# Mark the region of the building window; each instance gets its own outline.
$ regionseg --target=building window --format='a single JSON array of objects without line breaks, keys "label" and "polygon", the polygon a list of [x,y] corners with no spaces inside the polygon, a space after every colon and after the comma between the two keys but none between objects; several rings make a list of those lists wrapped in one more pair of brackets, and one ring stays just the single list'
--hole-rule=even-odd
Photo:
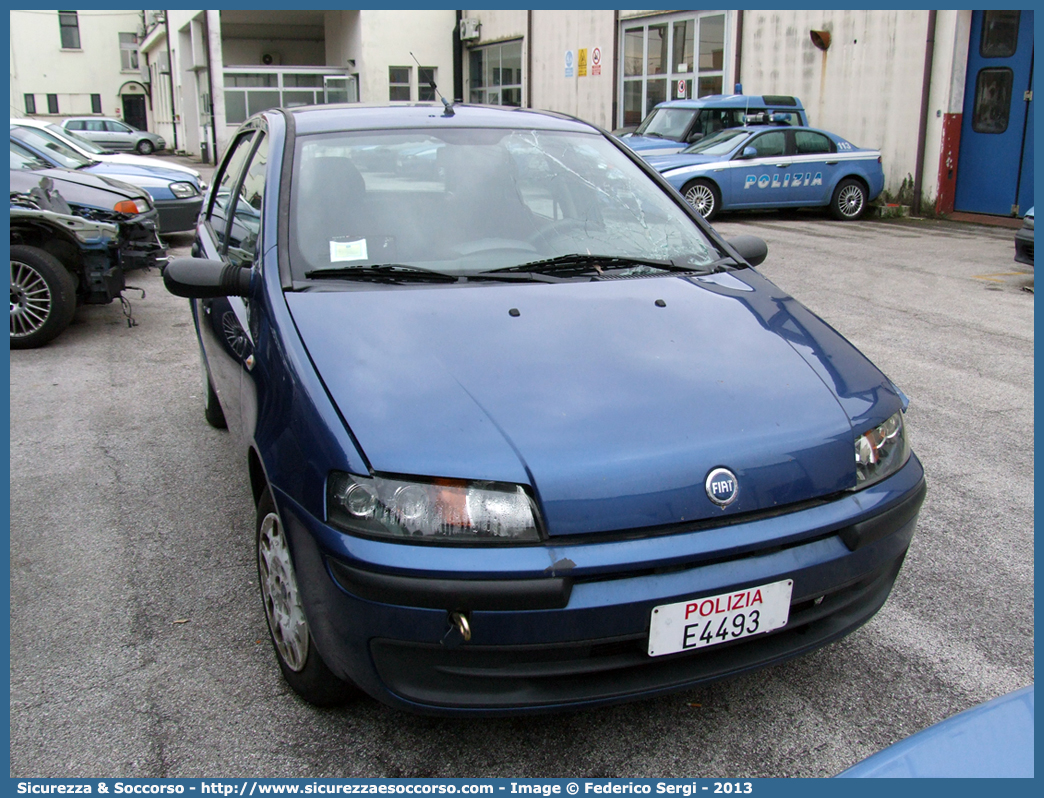
[{"label": "building window", "polygon": [[138,36],[134,33],[119,33],[121,69],[126,71],[139,69],[138,46]]},{"label": "building window", "polygon": [[470,93],[470,102],[474,103],[518,107],[522,106],[522,40],[471,49],[470,56],[469,83]]},{"label": "building window", "polygon": [[58,98],[58,94],[47,94],[48,112],[50,114],[59,114]]},{"label": "building window", "polygon": [[976,82],[975,101],[972,118],[972,128],[976,133],[997,134],[1005,132],[1008,127],[1013,87],[1013,70],[1006,68],[987,68],[979,71]]},{"label": "building window", "polygon": [[226,71],[224,75],[226,115],[226,123],[230,125],[243,123],[249,116],[274,107],[290,108],[307,105],[358,101],[354,80],[342,74],[309,73],[292,71],[253,73]]},{"label": "building window", "polygon": [[24,94],[25,110],[26,114],[37,114],[35,98],[35,94],[28,94]]},{"label": "building window", "polygon": [[1017,49],[1020,15],[1019,11],[984,11],[980,46],[980,56],[985,57],[1010,57],[1014,55]]},{"label": "building window", "polygon": [[92,113],[99,114],[103,113],[102,108],[101,94],[91,94],[91,99]]},{"label": "building window", "polygon": [[394,102],[397,101],[403,101],[408,102],[411,98],[411,92],[410,88],[412,67],[394,67],[389,67],[389,100]]},{"label": "building window", "polygon": [[669,18],[657,17],[645,21],[632,20],[622,22],[622,104],[619,121],[624,126],[637,126],[657,103],[672,99],[686,99],[722,93],[724,82],[725,44],[725,15],[719,11],[702,14],[673,15]]},{"label": "building window", "polygon": [[418,72],[418,97],[419,101],[436,101],[436,92],[432,85],[436,83],[436,67],[419,67]]},{"label": "building window", "polygon": [[81,47],[77,11],[58,11],[59,19],[61,42],[61,49],[80,49]]}]

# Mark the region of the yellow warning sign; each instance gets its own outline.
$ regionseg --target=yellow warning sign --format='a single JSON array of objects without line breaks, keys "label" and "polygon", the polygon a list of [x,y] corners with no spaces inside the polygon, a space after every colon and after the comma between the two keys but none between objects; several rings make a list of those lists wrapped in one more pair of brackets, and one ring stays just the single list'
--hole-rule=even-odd
[{"label": "yellow warning sign", "polygon": [[586,48],[578,49],[578,58],[577,67],[578,77],[583,77],[587,76],[587,57],[588,51]]}]

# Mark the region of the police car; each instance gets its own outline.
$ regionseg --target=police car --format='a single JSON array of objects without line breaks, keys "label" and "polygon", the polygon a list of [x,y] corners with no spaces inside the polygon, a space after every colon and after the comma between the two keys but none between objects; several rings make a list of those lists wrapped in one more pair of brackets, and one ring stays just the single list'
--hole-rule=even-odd
[{"label": "police car", "polygon": [[801,102],[797,97],[782,95],[733,95],[714,95],[684,100],[672,100],[659,103],[635,129],[622,128],[612,131],[631,149],[643,156],[679,153],[691,144],[722,129],[745,126],[747,116],[770,113],[777,121],[799,126],[809,124]]},{"label": "police car", "polygon": [[[836,219],[848,221],[858,219],[883,189],[884,177],[880,151],[857,147],[839,136],[817,129],[776,123],[726,129],[706,137],[679,153],[644,158],[705,218],[711,221],[721,210],[818,206],[828,206]],[[772,117],[759,117],[759,121],[776,122]]]}]

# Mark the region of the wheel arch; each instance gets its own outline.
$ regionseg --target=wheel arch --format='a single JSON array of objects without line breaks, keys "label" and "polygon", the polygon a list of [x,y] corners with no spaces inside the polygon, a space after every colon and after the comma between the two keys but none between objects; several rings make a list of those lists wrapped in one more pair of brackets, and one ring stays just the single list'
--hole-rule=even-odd
[{"label": "wheel arch", "polygon": [[260,458],[255,448],[251,447],[248,452],[248,470],[251,489],[255,505],[259,503],[262,494],[268,485],[268,481]]},{"label": "wheel arch", "polygon": [[841,175],[835,182],[831,193],[831,197],[839,184],[848,178],[859,182],[867,193],[868,201],[871,193],[870,185],[866,177],[858,172],[852,172]]},{"label": "wheel arch", "polygon": [[20,221],[12,223],[10,230],[10,244],[35,247],[54,256],[78,281],[78,275],[83,265],[81,248],[76,238],[62,228],[35,221],[31,222]]},{"label": "wheel arch", "polygon": [[684,197],[684,192],[694,183],[698,181],[709,183],[717,190],[720,196],[723,189],[721,184],[714,178],[708,175],[700,174],[687,179],[683,184],[680,192]]}]

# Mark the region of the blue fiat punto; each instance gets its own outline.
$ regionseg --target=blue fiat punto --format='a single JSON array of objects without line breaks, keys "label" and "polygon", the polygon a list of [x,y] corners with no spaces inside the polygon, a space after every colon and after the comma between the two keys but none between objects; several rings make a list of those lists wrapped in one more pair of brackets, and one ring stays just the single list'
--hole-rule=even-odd
[{"label": "blue fiat punto", "polygon": [[550,113],[460,106],[274,108],[248,120],[228,145],[201,215],[194,258],[174,260],[163,273],[169,291],[189,298],[201,348],[206,419],[235,435],[258,509],[255,534],[261,596],[280,669],[293,690],[315,705],[337,704],[358,689],[397,708],[440,714],[535,712],[610,703],[663,693],[778,662],[834,641],[867,621],[884,604],[906,554],[925,492],[923,471],[906,440],[903,393],[832,328],[751,268],[766,256],[765,243],[749,236],[724,241],[627,146],[583,122]]},{"label": "blue fiat punto", "polygon": [[828,207],[836,219],[848,221],[860,218],[885,185],[880,151],[856,147],[839,136],[812,128],[774,125],[757,125],[723,130],[700,141],[675,155],[646,156],[648,161],[706,219],[711,220],[722,210],[795,207]]}]

